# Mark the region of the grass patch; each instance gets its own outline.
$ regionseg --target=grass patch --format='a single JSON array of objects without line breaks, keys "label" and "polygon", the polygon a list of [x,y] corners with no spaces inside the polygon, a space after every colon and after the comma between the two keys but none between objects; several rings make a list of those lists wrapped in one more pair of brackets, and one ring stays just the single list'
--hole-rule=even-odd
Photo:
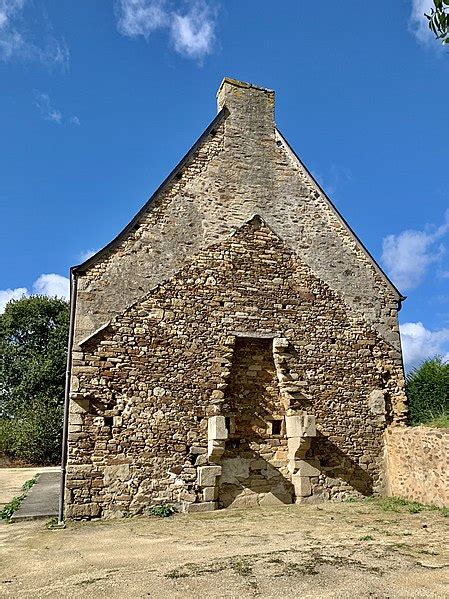
[{"label": "grass patch", "polygon": [[445,413],[437,417],[422,423],[423,426],[435,428],[449,428],[449,413]]},{"label": "grass patch", "polygon": [[7,521],[9,523],[13,514],[18,510],[22,502],[25,498],[31,488],[37,481],[38,476],[28,480],[23,484],[22,489],[22,494],[13,498],[8,504],[6,504],[0,513],[0,518]]},{"label": "grass patch", "polygon": [[370,541],[375,540],[373,539],[375,538],[370,535],[366,535],[361,537],[360,536],[359,540],[364,541]]},{"label": "grass patch", "polygon": [[381,510],[387,512],[392,512],[401,513],[408,512],[412,514],[416,514],[425,511],[438,511],[445,517],[449,516],[449,508],[442,508],[432,505],[425,505],[415,501],[411,501],[396,497],[387,497],[389,498],[378,499],[376,498],[375,500]]}]

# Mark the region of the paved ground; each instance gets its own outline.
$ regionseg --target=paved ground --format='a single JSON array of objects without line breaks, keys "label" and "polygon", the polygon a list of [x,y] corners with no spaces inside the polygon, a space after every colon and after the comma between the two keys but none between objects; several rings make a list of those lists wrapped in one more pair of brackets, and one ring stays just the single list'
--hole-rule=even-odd
[{"label": "paved ground", "polygon": [[37,473],[56,472],[60,472],[60,467],[27,467],[25,468],[0,468],[0,510],[16,496],[20,495],[22,492],[22,485],[27,481],[35,477]]},{"label": "paved ground", "polygon": [[365,502],[241,510],[226,510],[204,514],[178,515],[169,519],[140,518],[70,524],[66,530],[49,530],[39,521],[0,525],[0,597],[75,598],[176,598],[269,597],[397,599],[408,598],[443,598],[449,596],[448,519],[436,510],[417,513],[385,511],[385,503]]},{"label": "paved ground", "polygon": [[60,485],[60,469],[56,471],[46,472],[40,472],[36,483],[30,490],[18,509],[12,516],[12,522],[16,522],[22,520],[27,520],[43,518],[50,518],[58,515]]}]

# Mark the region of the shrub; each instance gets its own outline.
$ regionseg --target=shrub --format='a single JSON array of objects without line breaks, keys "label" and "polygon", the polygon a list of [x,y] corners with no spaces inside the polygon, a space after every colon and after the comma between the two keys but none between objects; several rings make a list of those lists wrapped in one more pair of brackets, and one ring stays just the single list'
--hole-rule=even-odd
[{"label": "shrub", "polygon": [[420,366],[414,369],[407,375],[406,386],[406,391],[409,404],[410,421],[411,425],[430,424],[444,426],[448,424],[449,414],[449,363],[444,362],[442,358],[437,356],[437,357],[424,361]]},{"label": "shrub", "polygon": [[176,511],[174,507],[172,505],[168,504],[163,504],[165,505],[159,505],[151,507],[149,511],[149,515],[160,517],[168,517],[172,515]]},{"label": "shrub", "polygon": [[61,446],[63,409],[59,406],[46,406],[37,402],[33,408],[25,411],[14,419],[0,419],[0,452],[12,457],[17,460],[29,463],[47,465],[58,463],[60,459]]}]

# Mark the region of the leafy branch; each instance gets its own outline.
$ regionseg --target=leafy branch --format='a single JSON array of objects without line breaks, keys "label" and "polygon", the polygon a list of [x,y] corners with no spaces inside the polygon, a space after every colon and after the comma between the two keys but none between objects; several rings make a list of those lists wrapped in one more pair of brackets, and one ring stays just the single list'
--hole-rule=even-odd
[{"label": "leafy branch", "polygon": [[425,13],[425,16],[428,20],[428,24],[431,31],[433,32],[437,39],[440,39],[443,44],[449,44],[449,0],[433,0],[434,7],[430,9],[430,14]]}]

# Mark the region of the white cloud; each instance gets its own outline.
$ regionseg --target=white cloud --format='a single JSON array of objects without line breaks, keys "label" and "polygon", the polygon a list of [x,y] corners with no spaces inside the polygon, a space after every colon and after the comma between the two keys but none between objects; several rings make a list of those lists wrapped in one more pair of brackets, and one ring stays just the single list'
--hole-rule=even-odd
[{"label": "white cloud", "polygon": [[197,1],[191,4],[188,11],[184,15],[176,13],[173,14],[171,25],[171,37],[176,51],[191,58],[200,58],[210,53],[212,49],[215,37],[214,30],[215,26],[213,14],[210,7],[206,3]]},{"label": "white cloud", "polygon": [[80,121],[77,116],[73,116],[67,119],[66,120],[61,111],[53,106],[50,98],[48,94],[34,89],[35,105],[39,110],[43,119],[49,121],[61,124],[67,120],[71,124],[76,125],[80,125]]},{"label": "white cloud", "polygon": [[[51,297],[57,297],[65,299],[69,299],[69,279],[63,276],[54,273],[52,274],[41,274],[32,286],[32,293],[40,295],[45,295]],[[0,314],[4,312],[6,304],[12,300],[20,299],[24,296],[29,296],[30,294],[29,290],[25,287],[21,288],[0,290]]]},{"label": "white cloud", "polygon": [[428,20],[425,16],[425,14],[430,14],[431,10],[434,6],[433,0],[412,0],[412,7],[409,25],[412,32],[420,43],[427,44],[431,42],[435,42],[435,47],[442,47],[438,43],[433,32],[429,29]]},{"label": "white cloud", "polygon": [[436,355],[442,355],[445,359],[449,359],[449,329],[445,328],[432,331],[425,328],[422,322],[410,323],[400,324],[400,329],[404,363],[407,370],[421,363],[424,359],[433,357]]},{"label": "white cloud", "polygon": [[33,284],[33,292],[40,295],[45,295],[51,297],[56,297],[68,299],[69,295],[69,279],[66,277],[54,273],[52,274],[42,274]]},{"label": "white cloud", "polygon": [[427,226],[424,231],[408,230],[402,232],[397,235],[389,235],[383,239],[383,249],[382,260],[388,273],[398,288],[402,291],[416,287],[422,282],[430,265],[440,259],[445,251],[444,246],[439,242],[449,230],[449,211],[446,211],[444,223],[439,227]]},{"label": "white cloud", "polygon": [[[24,296],[28,295],[28,290],[25,288],[16,288],[12,289],[0,290],[0,314],[3,313],[6,305],[9,301],[19,299]],[[1,17],[1,12],[0,15]]]},{"label": "white cloud", "polygon": [[32,19],[36,30],[39,31],[40,40],[36,43],[32,38],[32,34],[23,27],[23,12],[25,7],[34,5],[28,0],[0,0],[0,60],[5,62],[15,59],[27,61],[39,61],[48,65],[57,65],[63,68],[68,67],[69,57],[69,51],[64,41],[56,39],[52,34],[50,24],[42,13],[40,21],[37,16]]},{"label": "white cloud", "polygon": [[216,12],[206,0],[191,0],[185,3],[186,10],[172,10],[167,0],[116,0],[117,26],[119,32],[123,35],[130,37],[143,36],[146,40],[154,31],[163,29],[167,30],[176,52],[189,58],[200,59],[212,51],[215,38],[215,24]]}]

